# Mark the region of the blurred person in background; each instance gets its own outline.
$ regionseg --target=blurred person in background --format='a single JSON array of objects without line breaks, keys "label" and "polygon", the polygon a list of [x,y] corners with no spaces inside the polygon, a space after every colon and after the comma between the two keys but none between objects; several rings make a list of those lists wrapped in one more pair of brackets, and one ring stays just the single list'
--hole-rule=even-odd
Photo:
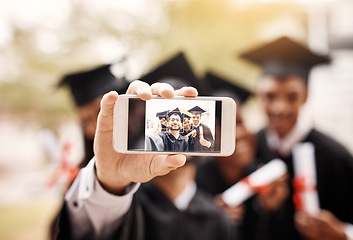
[{"label": "blurred person in background", "polygon": [[234,153],[227,157],[210,157],[204,162],[198,166],[196,179],[199,186],[207,191],[213,196],[223,192],[249,173],[250,173],[252,169],[257,169],[252,165],[255,153],[255,137],[246,129],[241,112],[241,105],[251,96],[251,92],[228,81],[218,75],[211,73],[207,73],[204,79],[205,83],[209,84],[211,90],[210,91],[211,95],[216,96],[230,97],[235,100],[237,105],[236,118],[236,149]]},{"label": "blurred person in background", "polygon": [[236,145],[235,152],[231,155],[227,157],[207,157],[205,161],[198,165],[196,177],[196,181],[199,187],[203,189],[213,197],[216,204],[220,206],[225,212],[235,223],[241,231],[241,235],[243,239],[250,239],[251,232],[253,229],[252,223],[248,222],[247,209],[256,204],[265,211],[269,211],[281,205],[288,194],[288,189],[285,183],[286,176],[280,179],[271,184],[271,190],[265,193],[260,191],[257,195],[251,198],[241,205],[236,207],[228,206],[222,199],[220,194],[257,169],[257,165],[259,161],[255,161],[256,143],[255,137],[247,128],[242,115],[242,109],[247,100],[252,96],[252,92],[218,75],[211,73],[207,73],[204,79],[204,83],[209,85],[211,95],[217,96],[230,97],[235,100],[237,104],[236,121]]},{"label": "blurred person in background", "polygon": [[[353,158],[343,146],[330,137],[313,128],[310,124],[299,119],[300,110],[307,100],[309,73],[312,68],[319,64],[328,62],[328,58],[313,53],[306,47],[286,37],[282,37],[276,40],[242,54],[242,57],[262,67],[262,75],[258,84],[257,95],[269,120],[267,126],[257,134],[257,159],[265,163],[276,157],[286,161],[291,179],[288,183],[292,193],[283,206],[270,214],[263,214],[253,208],[253,221],[257,222],[257,227],[252,230],[257,239],[313,239],[352,239],[353,207],[353,192],[348,189],[353,189]],[[319,214],[311,215],[304,211],[296,210],[293,201],[293,189],[291,182],[294,178],[292,148],[298,142],[310,142],[314,144],[315,150],[317,181],[317,189],[319,197],[320,207]]]},{"label": "blurred person in background", "polygon": [[100,102],[103,94],[113,90],[118,92],[120,94],[125,92],[129,83],[122,79],[118,79],[112,74],[111,70],[112,64],[106,64],[88,70],[66,74],[61,80],[58,85],[60,87],[69,86],[70,92],[73,98],[76,108],[77,113],[79,117],[83,132],[85,152],[84,157],[78,166],[81,168],[85,166],[93,156],[93,143],[96,127],[97,119],[100,108]]},{"label": "blurred person in background", "polygon": [[200,84],[199,80],[196,76],[184,52],[180,51],[144,75],[142,75],[139,79],[151,85],[152,84],[158,82],[167,83],[171,85],[176,89],[178,89],[185,86],[189,86],[197,88],[199,96],[205,94],[204,87]]}]

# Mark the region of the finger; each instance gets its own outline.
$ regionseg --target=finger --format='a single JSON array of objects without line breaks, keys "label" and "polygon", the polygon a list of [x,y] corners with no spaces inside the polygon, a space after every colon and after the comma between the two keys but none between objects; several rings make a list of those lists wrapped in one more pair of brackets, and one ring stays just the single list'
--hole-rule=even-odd
[{"label": "finger", "polygon": [[142,99],[143,100],[148,100],[152,98],[152,96],[151,87],[146,83],[139,80],[134,80],[136,81],[131,82],[126,93],[129,94],[136,95]]},{"label": "finger", "polygon": [[296,224],[302,227],[302,226],[306,225],[305,222],[306,217],[305,216],[304,212],[301,211],[297,211],[295,214],[295,218],[294,216],[295,222]]},{"label": "finger", "polygon": [[118,93],[115,91],[111,91],[108,93],[104,94],[100,103],[100,114],[104,116],[109,116],[113,113],[114,109],[115,102],[117,101],[118,97]]},{"label": "finger", "polygon": [[153,95],[157,95],[167,99],[173,98],[175,93],[174,92],[174,88],[170,85],[166,83],[155,83],[151,85],[152,93]]},{"label": "finger", "polygon": [[154,159],[151,162],[150,168],[150,172],[152,176],[159,176],[164,175],[170,172],[171,171],[176,169],[184,165],[186,161],[186,157],[183,155],[178,154],[180,155],[155,155]]},{"label": "finger", "polygon": [[184,87],[180,89],[175,91],[175,95],[178,96],[192,97],[196,97],[198,96],[198,92],[196,88],[192,87]]},{"label": "finger", "polygon": [[103,96],[101,101],[100,104],[100,111],[98,116],[97,125],[97,130],[100,129],[98,130],[106,131],[112,129],[112,125],[114,108],[115,102],[117,101],[118,97],[118,93],[114,91],[110,91],[112,92],[107,93]]}]

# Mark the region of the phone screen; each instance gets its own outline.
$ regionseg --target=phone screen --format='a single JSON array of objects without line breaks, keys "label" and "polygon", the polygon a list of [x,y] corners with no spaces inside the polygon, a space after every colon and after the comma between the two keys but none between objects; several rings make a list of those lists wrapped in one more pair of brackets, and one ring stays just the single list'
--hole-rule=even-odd
[{"label": "phone screen", "polygon": [[128,128],[128,150],[139,151],[174,152],[220,152],[221,140],[221,125],[222,101],[216,100],[197,100],[169,99],[153,99],[146,101],[134,98],[130,98],[128,103],[129,107]]}]

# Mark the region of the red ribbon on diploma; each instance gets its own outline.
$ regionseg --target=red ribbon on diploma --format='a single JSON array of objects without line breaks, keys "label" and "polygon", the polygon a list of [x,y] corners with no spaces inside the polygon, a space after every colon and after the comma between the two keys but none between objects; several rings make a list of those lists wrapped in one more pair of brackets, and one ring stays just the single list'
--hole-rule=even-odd
[{"label": "red ribbon on diploma", "polygon": [[304,204],[301,195],[304,191],[316,191],[317,189],[315,185],[310,185],[306,179],[305,176],[297,176],[293,179],[292,183],[294,188],[293,201],[296,209],[299,210],[303,210],[304,208]]},{"label": "red ribbon on diploma", "polygon": [[269,193],[272,189],[272,186],[270,184],[266,184],[255,186],[250,183],[249,178],[250,177],[246,177],[241,180],[239,180],[249,186],[250,189],[261,194],[265,194]]},{"label": "red ribbon on diploma", "polygon": [[61,155],[59,168],[57,169],[49,180],[47,184],[48,187],[50,188],[57,183],[60,177],[64,174],[68,174],[69,178],[69,183],[71,184],[74,180],[78,174],[80,170],[78,167],[72,165],[68,162],[68,158],[71,150],[72,145],[70,143],[66,143],[63,148],[62,155]]}]

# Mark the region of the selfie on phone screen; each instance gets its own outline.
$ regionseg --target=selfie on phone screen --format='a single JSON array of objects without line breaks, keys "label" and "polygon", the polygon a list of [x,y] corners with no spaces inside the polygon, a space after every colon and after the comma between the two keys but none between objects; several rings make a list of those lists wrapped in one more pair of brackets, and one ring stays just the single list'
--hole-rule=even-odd
[{"label": "selfie on phone screen", "polygon": [[[130,99],[129,108],[129,115],[130,123],[136,127],[130,127],[128,134],[129,150],[142,151],[171,152],[220,152],[220,147],[220,132],[218,127],[221,123],[221,112],[222,102],[214,100],[200,100],[164,99],[154,99],[144,102],[134,99]],[[132,108],[136,105],[135,101],[138,101],[145,106],[145,113],[142,119],[137,119],[132,116],[134,112]],[[145,136],[138,136],[134,133],[137,131],[136,126],[140,126],[144,123],[144,132],[139,132]],[[143,145],[141,139],[145,139]]]}]

